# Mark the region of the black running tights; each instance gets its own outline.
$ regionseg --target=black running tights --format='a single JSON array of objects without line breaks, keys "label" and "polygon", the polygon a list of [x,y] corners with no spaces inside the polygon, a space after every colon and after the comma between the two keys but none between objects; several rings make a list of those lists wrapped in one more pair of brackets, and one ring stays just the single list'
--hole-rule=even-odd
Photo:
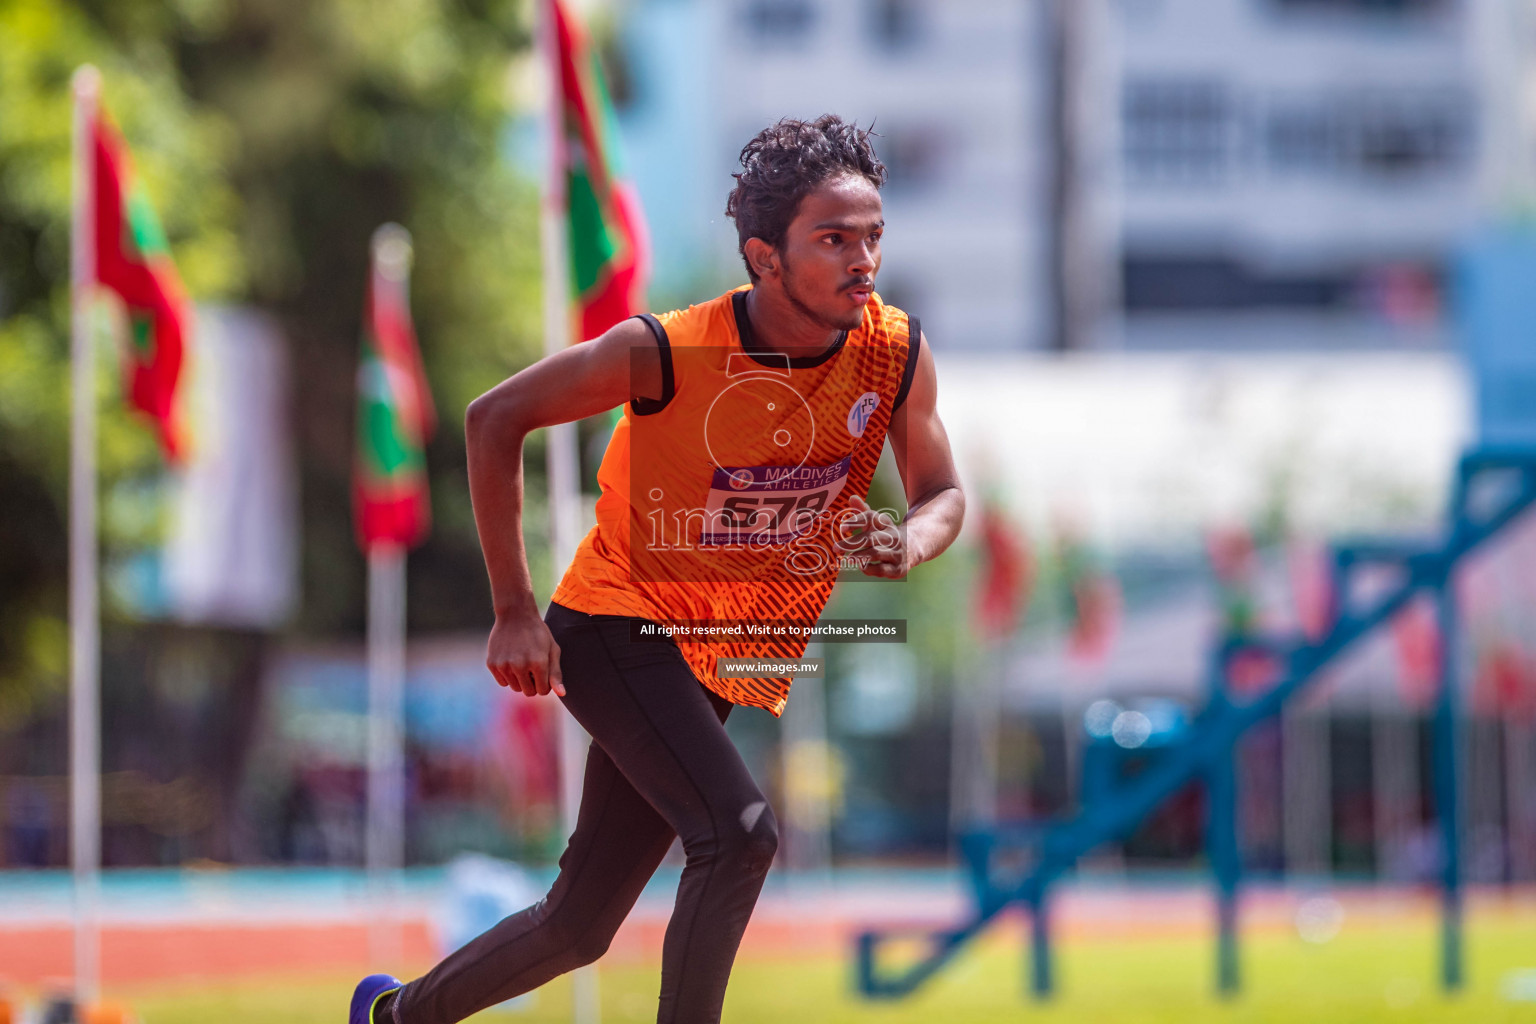
[{"label": "black running tights", "polygon": [[591,736],[579,814],[552,888],[536,905],[505,919],[405,987],[387,1004],[396,1024],[453,1024],[487,1007],[536,988],[559,975],[599,959],[677,835],[687,858],[664,941],[658,1024],[714,1024],[718,1022],[734,957],[777,847],[775,817],[722,726],[732,705],[702,687],[675,645],[667,641],[631,642],[631,618],[586,614],[552,603],[544,618],[560,648],[566,706]]}]

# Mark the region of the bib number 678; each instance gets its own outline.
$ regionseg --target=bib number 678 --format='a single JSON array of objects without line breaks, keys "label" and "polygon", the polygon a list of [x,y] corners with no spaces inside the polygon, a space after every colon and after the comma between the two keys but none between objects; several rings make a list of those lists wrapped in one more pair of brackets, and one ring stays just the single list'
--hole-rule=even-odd
[{"label": "bib number 678", "polygon": [[[812,517],[821,511],[825,506],[830,489],[824,488],[820,490],[798,495],[793,493],[759,498],[745,495],[732,496],[723,500],[720,506],[725,513],[725,527],[738,530],[757,529],[763,531],[782,532],[786,520],[794,513],[797,521]],[[769,523],[758,525],[764,515],[771,517]]]}]

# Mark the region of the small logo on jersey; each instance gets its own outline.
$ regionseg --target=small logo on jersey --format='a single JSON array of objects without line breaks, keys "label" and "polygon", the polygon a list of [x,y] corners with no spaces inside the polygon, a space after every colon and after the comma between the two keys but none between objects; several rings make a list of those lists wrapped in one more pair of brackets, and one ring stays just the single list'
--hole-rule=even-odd
[{"label": "small logo on jersey", "polygon": [[866,392],[857,399],[849,410],[847,418],[847,428],[850,435],[857,437],[862,436],[879,403],[879,396],[874,392]]},{"label": "small logo on jersey", "polygon": [[738,490],[745,489],[751,486],[754,480],[753,474],[749,470],[741,469],[731,474],[730,479],[730,484],[732,488]]}]

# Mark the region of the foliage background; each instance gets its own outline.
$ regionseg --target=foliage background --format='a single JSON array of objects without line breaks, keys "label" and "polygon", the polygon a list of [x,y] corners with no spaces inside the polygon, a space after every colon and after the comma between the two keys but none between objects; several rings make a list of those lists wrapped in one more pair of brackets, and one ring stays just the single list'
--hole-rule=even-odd
[{"label": "foliage background", "polygon": [[[441,422],[429,452],[436,529],[410,562],[413,630],[488,626],[489,606],[463,471],[462,410],[472,397],[530,361],[539,348],[537,195],[509,157],[518,67],[529,51],[531,4],[506,0],[0,0],[0,509],[0,774],[63,772],[62,707],[67,660],[66,581],[71,73],[84,62],[101,68],[105,106],[124,132],[193,299],[252,304],[278,316],[289,347],[301,497],[302,599],[289,630],[309,637],[362,634],[365,572],[353,539],[350,502],[354,377],[371,232],[386,220],[405,224],[415,238],[414,314]],[[147,728],[219,779],[245,748],[262,661],[275,638],[137,622],[108,592],[104,616],[105,761],[108,771],[136,758],[113,737]],[[109,310],[102,310],[100,396],[103,561],[109,566],[158,543],[163,526],[162,471],[150,432],[121,407]],[[191,674],[212,686],[179,718],[156,713],[178,702],[165,679]],[[529,506],[537,510],[542,459],[532,451]],[[218,782],[227,809],[237,779]]]}]

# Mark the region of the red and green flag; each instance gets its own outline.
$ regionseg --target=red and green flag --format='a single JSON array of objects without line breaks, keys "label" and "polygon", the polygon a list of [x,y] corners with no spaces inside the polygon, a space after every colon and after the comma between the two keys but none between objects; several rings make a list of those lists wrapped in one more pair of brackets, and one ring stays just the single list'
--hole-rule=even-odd
[{"label": "red and green flag", "polygon": [[359,542],[366,551],[385,544],[409,548],[423,540],[431,524],[424,448],[435,426],[435,415],[410,315],[408,300],[409,243],[403,229],[385,229],[376,237],[358,372],[357,444],[354,471],[354,519]]},{"label": "red and green flag", "polygon": [[1232,638],[1249,638],[1258,631],[1260,623],[1258,584],[1259,561],[1257,549],[1251,532],[1241,525],[1214,530],[1207,538],[1208,553],[1216,581],[1222,634]]},{"label": "red and green flag", "polygon": [[1424,596],[1412,601],[1393,618],[1390,629],[1398,665],[1398,682],[1401,695],[1409,707],[1424,708],[1432,704],[1440,682],[1441,666],[1440,636],[1435,606]]},{"label": "red and green flag", "polygon": [[1118,579],[1071,524],[1062,526],[1057,549],[1058,570],[1066,592],[1069,621],[1068,653],[1074,658],[1085,663],[1098,663],[1108,656],[1118,629],[1122,599]]},{"label": "red and green flag", "polygon": [[644,310],[649,258],[641,206],[633,184],[624,179],[616,120],[596,50],[581,24],[562,0],[549,0],[553,11],[561,88],[561,144],[564,169],[572,295],[575,306],[572,329],[580,332],[576,340],[589,340],[626,318]]},{"label": "red and green flag", "polygon": [[96,282],[118,294],[124,305],[129,325],[128,340],[123,351],[124,388],[130,405],[154,421],[165,457],[176,463],[185,453],[187,439],[180,392],[190,319],[189,306],[159,221],[140,182],[136,179],[125,142],[104,114],[98,111],[92,125],[92,148],[94,155],[94,188],[87,213],[93,225]]},{"label": "red and green flag", "polygon": [[976,598],[976,626],[978,634],[989,640],[1007,639],[1017,627],[1027,605],[1033,580],[1034,565],[1029,547],[1008,514],[1006,506],[995,493],[985,492],[981,502],[982,563]]}]

